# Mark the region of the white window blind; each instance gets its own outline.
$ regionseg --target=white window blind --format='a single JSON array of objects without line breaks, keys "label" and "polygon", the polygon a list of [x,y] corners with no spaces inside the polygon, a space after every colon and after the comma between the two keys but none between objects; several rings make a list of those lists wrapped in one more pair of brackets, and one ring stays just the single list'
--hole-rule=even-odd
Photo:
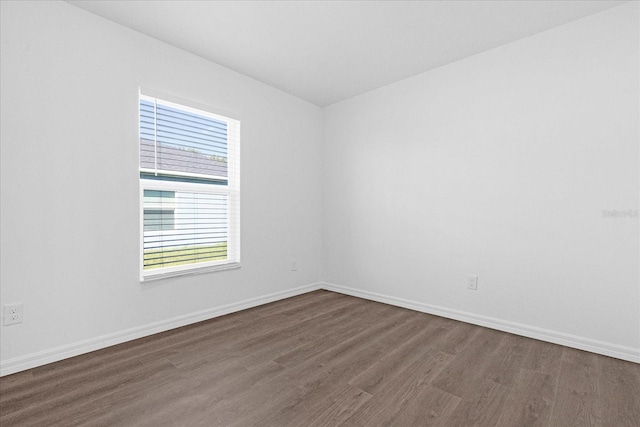
[{"label": "white window blind", "polygon": [[238,267],[240,262],[240,219],[239,152],[240,122],[199,108],[154,97],[141,93],[139,102],[140,154],[141,281],[189,273]]}]

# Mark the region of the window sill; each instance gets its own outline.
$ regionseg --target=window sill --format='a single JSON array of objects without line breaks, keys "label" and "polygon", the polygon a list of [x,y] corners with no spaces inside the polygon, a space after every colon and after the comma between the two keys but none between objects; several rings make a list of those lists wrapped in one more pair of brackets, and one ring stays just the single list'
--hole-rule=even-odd
[{"label": "window sill", "polygon": [[202,274],[218,271],[222,271],[226,270],[237,269],[241,267],[241,265],[238,261],[234,263],[231,263],[213,266],[206,266],[198,268],[196,267],[191,269],[178,271],[167,272],[154,274],[150,274],[140,277],[140,281],[141,283],[182,276]]}]

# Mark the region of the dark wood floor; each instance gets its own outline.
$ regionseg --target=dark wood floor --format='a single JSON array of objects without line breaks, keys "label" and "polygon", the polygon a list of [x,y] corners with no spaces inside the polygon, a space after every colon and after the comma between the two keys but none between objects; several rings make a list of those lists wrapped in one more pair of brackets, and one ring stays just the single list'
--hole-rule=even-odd
[{"label": "dark wood floor", "polygon": [[149,337],[5,377],[0,379],[0,426],[71,426],[75,425],[118,426],[421,426],[640,426],[640,365],[421,313],[325,291],[318,291]]}]

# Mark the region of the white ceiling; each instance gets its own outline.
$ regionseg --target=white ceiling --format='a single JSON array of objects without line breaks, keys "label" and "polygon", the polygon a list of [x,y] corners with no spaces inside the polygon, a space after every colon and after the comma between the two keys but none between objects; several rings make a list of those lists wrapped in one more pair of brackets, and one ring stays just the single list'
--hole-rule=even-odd
[{"label": "white ceiling", "polygon": [[324,106],[571,21],[620,4],[625,1],[319,1],[88,1],[70,0],[69,3],[273,86],[318,105]]}]

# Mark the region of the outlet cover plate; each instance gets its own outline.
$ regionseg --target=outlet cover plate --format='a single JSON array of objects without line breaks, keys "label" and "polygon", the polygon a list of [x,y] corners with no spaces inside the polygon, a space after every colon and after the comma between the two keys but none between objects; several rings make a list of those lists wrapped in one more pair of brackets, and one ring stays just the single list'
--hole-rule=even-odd
[{"label": "outlet cover plate", "polygon": [[476,275],[468,275],[467,284],[467,288],[471,290],[477,290],[478,278],[478,276]]},{"label": "outlet cover plate", "polygon": [[9,304],[4,306],[4,324],[5,326],[22,323],[23,321],[23,317],[24,307],[22,303],[16,304]]}]

